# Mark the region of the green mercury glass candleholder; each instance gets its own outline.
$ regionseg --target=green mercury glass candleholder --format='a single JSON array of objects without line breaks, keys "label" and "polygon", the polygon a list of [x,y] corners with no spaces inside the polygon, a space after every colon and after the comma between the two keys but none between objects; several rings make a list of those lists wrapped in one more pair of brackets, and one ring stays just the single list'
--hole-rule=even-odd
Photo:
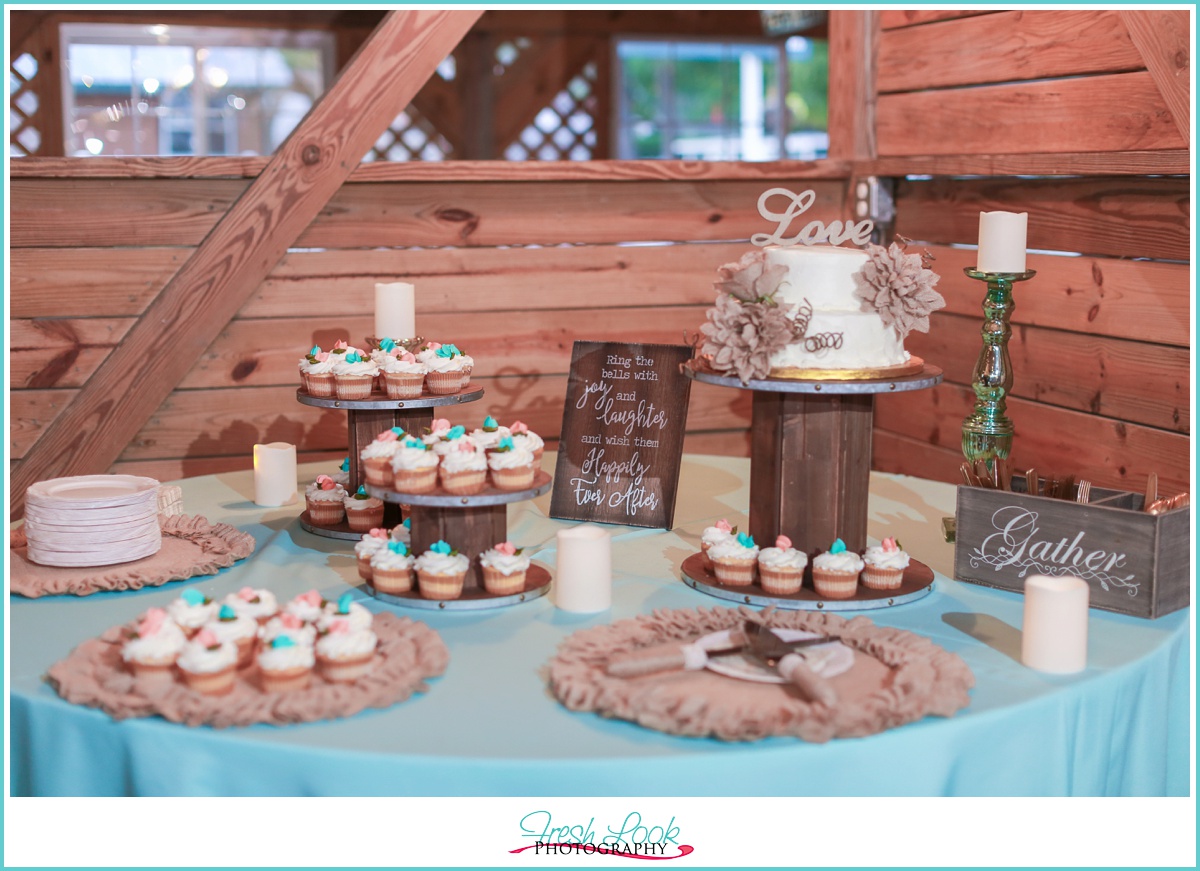
[{"label": "green mercury glass candleholder", "polygon": [[1011,334],[1010,319],[1014,306],[1012,291],[1014,283],[1029,279],[1037,273],[1033,270],[1017,273],[982,272],[972,268],[965,268],[964,274],[987,284],[987,292],[982,306],[985,318],[981,331],[983,346],[972,375],[972,385],[976,398],[974,410],[964,421],[962,429],[962,451],[968,461],[984,460],[990,464],[997,458],[1007,458],[1011,452],[1014,428],[1006,413],[1007,396],[1013,385],[1012,368],[1007,346]]}]

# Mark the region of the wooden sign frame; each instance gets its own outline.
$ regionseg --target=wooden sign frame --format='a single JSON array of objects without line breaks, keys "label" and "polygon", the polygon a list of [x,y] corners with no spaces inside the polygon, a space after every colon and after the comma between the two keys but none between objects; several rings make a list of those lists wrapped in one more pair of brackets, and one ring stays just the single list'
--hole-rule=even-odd
[{"label": "wooden sign frame", "polygon": [[682,374],[680,366],[692,357],[692,347],[677,345],[576,341],[573,347],[550,511],[554,518],[669,529],[673,522],[691,381]]}]

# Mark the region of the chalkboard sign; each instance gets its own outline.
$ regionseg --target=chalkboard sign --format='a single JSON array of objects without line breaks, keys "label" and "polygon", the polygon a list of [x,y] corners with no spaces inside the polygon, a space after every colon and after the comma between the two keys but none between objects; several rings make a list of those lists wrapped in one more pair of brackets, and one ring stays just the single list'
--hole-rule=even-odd
[{"label": "chalkboard sign", "polygon": [[588,342],[574,342],[550,511],[551,517],[657,528],[672,527],[691,380],[683,376],[679,367],[693,355],[689,346]]}]

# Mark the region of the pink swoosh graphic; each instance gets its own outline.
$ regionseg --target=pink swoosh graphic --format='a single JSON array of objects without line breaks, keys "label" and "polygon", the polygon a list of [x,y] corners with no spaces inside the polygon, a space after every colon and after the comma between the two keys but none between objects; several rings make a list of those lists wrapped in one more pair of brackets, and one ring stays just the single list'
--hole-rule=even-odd
[{"label": "pink swoosh graphic", "polygon": [[[612,849],[602,845],[597,845],[593,853],[585,853],[582,849],[578,849],[578,855],[597,855],[612,856],[648,860],[666,860],[682,858],[692,853],[695,849],[689,845],[679,845],[680,852],[676,855],[671,856],[665,855],[645,855],[638,853],[630,853]],[[513,855],[529,849],[534,849],[538,847],[573,848],[582,846],[577,844],[559,843],[555,844],[541,844],[531,845],[510,851]]]}]

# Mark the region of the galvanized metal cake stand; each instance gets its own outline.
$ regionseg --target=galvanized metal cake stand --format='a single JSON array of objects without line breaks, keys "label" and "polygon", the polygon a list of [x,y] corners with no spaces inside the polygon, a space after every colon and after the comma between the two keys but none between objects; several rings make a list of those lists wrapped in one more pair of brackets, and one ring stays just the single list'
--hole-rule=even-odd
[{"label": "galvanized metal cake stand", "polygon": [[[780,533],[791,538],[794,547],[809,554],[826,549],[839,537],[850,550],[860,553],[866,548],[869,480],[875,395],[931,388],[944,378],[940,368],[924,363],[919,371],[888,378],[848,380],[761,379],[742,384],[739,378],[685,366],[685,375],[699,382],[753,391],[749,531],[762,546],[769,546]],[[723,599],[758,605],[773,604],[781,608],[836,611],[884,608],[921,598],[932,590],[933,572],[913,559],[900,589],[882,597],[861,587],[856,597],[846,600],[819,599],[809,585],[794,596],[773,596],[758,586],[736,587],[719,584],[697,554],[682,563],[684,582],[695,589]]]},{"label": "galvanized metal cake stand", "polygon": [[[514,491],[500,490],[489,486],[479,493],[468,496],[449,494],[440,488],[428,493],[403,493],[386,487],[366,486],[372,496],[394,504],[402,503],[412,506],[411,542],[414,553],[422,553],[439,540],[446,541],[464,553],[477,556],[507,538],[507,504],[535,498],[551,490],[552,476],[539,469],[530,487]],[[473,558],[465,580],[462,596],[453,600],[432,600],[423,598],[417,590],[402,594],[383,594],[367,584],[366,591],[381,601],[416,608],[443,610],[478,610],[511,606],[542,596],[548,592],[551,579],[550,573],[540,565],[532,564],[526,573],[526,584],[523,590],[511,595],[497,596],[485,591],[477,558]]]},{"label": "galvanized metal cake stand", "polygon": [[[408,432],[419,432],[433,422],[433,408],[477,401],[485,395],[483,387],[469,387],[457,393],[444,395],[426,395],[412,400],[396,400],[377,393],[367,400],[344,400],[328,397],[314,397],[301,388],[296,393],[297,401],[307,406],[343,410],[347,412],[348,428],[348,446],[350,463],[349,480],[349,492],[354,492],[366,480],[360,468],[360,451],[382,431],[398,425]],[[301,527],[310,533],[329,538],[358,541],[363,534],[351,530],[345,520],[336,525],[328,526],[313,524],[306,509],[300,516]],[[401,522],[399,505],[386,505],[384,526],[393,527]]]}]

